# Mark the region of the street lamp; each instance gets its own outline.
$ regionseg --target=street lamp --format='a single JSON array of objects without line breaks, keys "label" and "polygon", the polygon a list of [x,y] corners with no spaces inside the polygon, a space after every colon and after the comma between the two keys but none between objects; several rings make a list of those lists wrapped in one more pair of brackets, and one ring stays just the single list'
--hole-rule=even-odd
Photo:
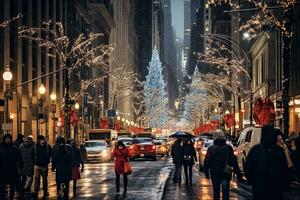
[{"label": "street lamp", "polygon": [[76,110],[79,110],[80,106],[78,102],[77,103],[76,102],[74,106]]},{"label": "street lamp", "polygon": [[[46,91],[46,89],[42,83],[39,88],[39,93],[42,95],[44,95]],[[55,97],[56,99],[56,94]]]},{"label": "street lamp", "polygon": [[52,93],[51,91],[50,98],[52,102],[51,107],[52,115],[53,127],[53,131],[52,129],[53,133],[52,132],[53,136],[53,140],[54,142],[55,134],[56,130],[55,132],[56,123],[55,123],[56,121],[55,116],[56,110],[56,106],[55,102],[57,98],[57,96],[55,92],[53,91]]},{"label": "street lamp", "polygon": [[6,123],[8,119],[9,108],[8,101],[8,96],[7,92],[9,88],[10,82],[11,81],[13,77],[12,72],[11,72],[9,67],[6,67],[4,72],[3,75],[3,79],[5,84],[4,85],[4,93],[5,101],[4,118],[4,123]]},{"label": "street lamp", "polygon": [[39,123],[40,113],[43,114],[42,107],[43,109],[43,96],[46,92],[46,89],[42,83],[38,89],[38,91],[41,96],[41,98],[39,100],[38,117],[37,115],[37,135],[41,134],[40,133],[40,125]]}]

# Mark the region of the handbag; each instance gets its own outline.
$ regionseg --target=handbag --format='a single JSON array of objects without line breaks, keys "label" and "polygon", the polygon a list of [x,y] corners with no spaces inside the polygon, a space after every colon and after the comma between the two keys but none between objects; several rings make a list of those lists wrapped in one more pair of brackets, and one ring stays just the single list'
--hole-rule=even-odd
[{"label": "handbag", "polygon": [[126,175],[130,175],[132,172],[132,166],[131,165],[127,160],[124,165],[124,172]]},{"label": "handbag", "polygon": [[229,150],[227,150],[226,163],[223,170],[223,174],[227,177],[230,178],[232,175],[232,171],[233,173],[232,167],[228,164],[229,156]]}]

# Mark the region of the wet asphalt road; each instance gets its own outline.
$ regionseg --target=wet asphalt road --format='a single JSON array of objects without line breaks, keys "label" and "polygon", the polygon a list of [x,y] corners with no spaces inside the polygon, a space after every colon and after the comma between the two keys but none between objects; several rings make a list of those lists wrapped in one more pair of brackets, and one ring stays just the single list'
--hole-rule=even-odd
[{"label": "wet asphalt road", "polygon": [[[133,173],[128,178],[128,191],[125,199],[135,200],[153,200],[160,199],[162,195],[165,182],[172,167],[168,158],[164,157],[159,159],[156,161],[132,161]],[[79,200],[83,200],[87,199],[92,200],[111,200],[124,199],[122,195],[123,190],[122,186],[120,195],[115,193],[115,179],[114,166],[113,162],[109,163],[103,163],[93,162],[85,165],[85,169],[82,175],[82,179],[78,181],[78,185],[77,196],[73,198],[72,192],[70,189],[70,199]],[[56,199],[55,173],[49,171],[49,191],[50,195],[48,199]],[[123,185],[121,177],[121,186]],[[41,191],[39,195],[43,195]],[[72,188],[72,183],[69,187]]]}]

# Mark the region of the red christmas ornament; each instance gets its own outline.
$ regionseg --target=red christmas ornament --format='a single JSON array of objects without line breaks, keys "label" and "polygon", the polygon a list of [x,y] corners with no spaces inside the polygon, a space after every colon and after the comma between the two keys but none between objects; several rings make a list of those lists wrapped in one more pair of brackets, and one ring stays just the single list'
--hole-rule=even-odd
[{"label": "red christmas ornament", "polygon": [[274,124],[275,118],[276,117],[274,104],[273,103],[270,99],[264,99],[260,98],[256,100],[254,107],[253,117],[256,123],[256,124],[260,125],[264,126],[262,125]]}]

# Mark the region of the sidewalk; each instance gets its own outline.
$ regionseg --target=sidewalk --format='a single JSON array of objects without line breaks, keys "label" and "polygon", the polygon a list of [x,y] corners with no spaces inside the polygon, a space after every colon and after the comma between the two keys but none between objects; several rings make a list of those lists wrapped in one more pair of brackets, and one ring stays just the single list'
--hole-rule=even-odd
[{"label": "sidewalk", "polygon": [[[213,190],[212,186],[211,181],[205,178],[204,174],[199,172],[195,166],[193,169],[193,182],[192,186],[187,186],[184,184],[179,185],[172,182],[173,170],[167,182],[164,195],[162,199],[165,200],[171,199],[178,200],[188,200],[192,199],[211,200],[213,196]],[[231,183],[231,188],[230,199],[234,200],[241,199],[251,199],[251,195],[250,191],[247,191],[247,189],[238,188],[237,183],[233,181]],[[184,176],[182,172],[183,182],[184,183]]]},{"label": "sidewalk", "polygon": [[[195,166],[193,169],[193,186],[187,186],[183,183],[185,182],[184,178],[184,174],[182,172],[182,182],[181,186],[172,182],[173,173],[175,168],[173,168],[171,173],[167,181],[165,188],[164,194],[162,200],[193,200],[197,199],[200,200],[213,200],[213,190],[212,186],[211,181],[206,179],[203,173],[200,173]],[[230,186],[230,200],[252,200],[251,188],[248,184],[244,184],[238,183],[233,179]],[[291,185],[291,189],[285,196],[285,200],[300,200],[300,183],[294,181]]]}]

